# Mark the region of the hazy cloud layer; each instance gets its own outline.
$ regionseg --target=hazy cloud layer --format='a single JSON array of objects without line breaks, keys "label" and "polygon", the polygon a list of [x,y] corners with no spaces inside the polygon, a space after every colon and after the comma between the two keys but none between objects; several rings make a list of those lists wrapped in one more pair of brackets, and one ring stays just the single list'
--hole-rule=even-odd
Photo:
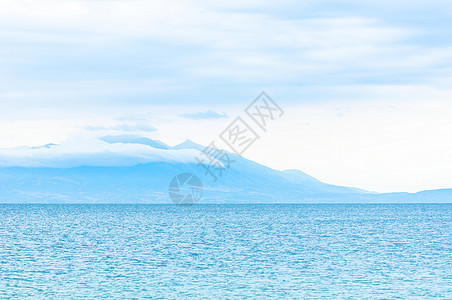
[{"label": "hazy cloud layer", "polygon": [[146,145],[131,143],[108,143],[95,139],[79,139],[70,140],[58,145],[46,145],[42,147],[19,147],[8,149],[0,149],[0,167],[42,167],[65,168],[83,166],[130,166],[153,162],[169,162],[196,163],[195,157],[199,155],[199,151],[192,149],[170,150],[157,149]]},{"label": "hazy cloud layer", "polygon": [[254,96],[264,89],[291,102],[310,102],[348,96],[344,93],[330,95],[330,88],[336,86],[391,85],[428,83],[434,87],[450,75],[452,64],[452,44],[450,38],[452,27],[452,4],[446,1],[380,1],[376,3],[360,1],[214,1],[153,1],[131,0],[100,1],[54,0],[30,1],[3,0],[0,6],[0,79],[3,83],[0,93],[0,101],[10,101],[7,109],[21,109],[25,103],[31,106],[45,104],[61,106],[121,105],[198,103],[219,104],[236,103]]}]

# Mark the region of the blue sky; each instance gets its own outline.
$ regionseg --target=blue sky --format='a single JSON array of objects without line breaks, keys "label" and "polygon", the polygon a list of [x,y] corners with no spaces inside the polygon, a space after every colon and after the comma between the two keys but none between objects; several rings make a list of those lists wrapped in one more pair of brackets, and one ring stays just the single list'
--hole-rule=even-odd
[{"label": "blue sky", "polygon": [[[452,171],[450,136],[443,136],[452,125],[448,120],[452,104],[452,3],[447,1],[216,1],[212,3],[205,1],[71,1],[61,0],[17,1],[3,0],[0,4],[0,147],[43,144],[62,141],[71,137],[118,133],[135,133],[173,143],[189,138],[206,144],[230,122],[229,118],[203,118],[203,114],[235,116],[264,89],[287,111],[287,117],[246,155],[274,168],[298,168],[328,182],[384,191],[449,187],[446,175]],[[441,161],[431,160],[430,151],[438,151]],[[358,148],[363,157],[349,157],[352,150]],[[414,155],[403,155],[425,146]],[[411,128],[423,127],[412,136]]]}]

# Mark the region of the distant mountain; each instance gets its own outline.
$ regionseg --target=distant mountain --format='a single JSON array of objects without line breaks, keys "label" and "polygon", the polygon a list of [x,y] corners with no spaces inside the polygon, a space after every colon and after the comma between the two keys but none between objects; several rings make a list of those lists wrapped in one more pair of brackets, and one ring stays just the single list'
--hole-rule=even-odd
[{"label": "distant mountain", "polygon": [[172,149],[176,150],[185,149],[195,149],[201,151],[202,151],[207,147],[198,144],[190,140],[185,140],[185,141],[175,146],[169,148]]},{"label": "distant mountain", "polygon": [[[380,194],[368,192],[360,189],[326,184],[298,170],[278,171],[231,153],[227,152],[230,161],[230,166],[223,164],[223,168],[215,173],[216,179],[208,173],[204,167],[197,162],[194,156],[205,157],[201,152],[205,147],[188,140],[176,146],[171,147],[159,141],[138,136],[123,135],[102,137],[102,152],[91,150],[86,155],[92,155],[93,159],[84,159],[80,165],[48,167],[37,164],[27,159],[27,164],[16,165],[8,165],[6,153],[0,157],[0,192],[0,203],[172,203],[168,196],[168,184],[177,175],[185,172],[192,173],[199,177],[203,184],[203,195],[201,203],[334,203],[429,202],[452,202],[452,189],[428,191],[413,194],[405,193]],[[41,151],[54,151],[52,155],[61,156],[60,144],[37,149],[31,148],[26,151],[40,151],[37,159],[44,155],[48,161],[50,154]],[[101,163],[85,164],[101,157],[106,153],[115,160],[102,160]],[[72,153],[64,153],[65,160],[71,160],[71,154],[75,159],[81,156],[76,153]],[[23,152],[29,158],[32,152]],[[16,161],[25,161],[18,158],[16,153]],[[124,145],[117,149],[116,144]],[[138,159],[130,160],[135,155]],[[192,158],[187,158],[188,153]],[[122,159],[123,155],[127,160]]]}]

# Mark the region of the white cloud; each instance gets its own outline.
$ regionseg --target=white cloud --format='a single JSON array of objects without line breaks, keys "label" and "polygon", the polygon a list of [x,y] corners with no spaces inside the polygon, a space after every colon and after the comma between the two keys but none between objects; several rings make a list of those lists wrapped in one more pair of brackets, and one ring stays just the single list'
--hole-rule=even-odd
[{"label": "white cloud", "polygon": [[48,147],[21,147],[6,149],[0,149],[0,167],[42,167],[65,168],[83,166],[130,166],[153,162],[171,162],[196,163],[195,157],[199,155],[199,151],[190,149],[174,150],[166,150],[156,149],[148,146],[136,144],[114,144],[106,143],[97,139],[89,139],[77,137],[59,144]]},{"label": "white cloud", "polygon": [[[145,59],[146,52],[150,59],[154,50],[160,49],[159,58],[172,69],[167,77],[163,73],[169,69],[163,68],[158,76],[172,78],[172,84],[181,84],[179,80],[215,78],[249,82],[263,81],[267,84],[278,84],[295,77],[301,80],[314,76],[320,80],[324,74],[334,72],[338,77],[342,72],[355,73],[352,79],[366,73],[390,74],[422,67],[427,67],[450,61],[450,47],[418,45],[410,40],[421,33],[419,29],[401,25],[396,26],[381,19],[354,15],[289,18],[271,14],[269,10],[257,11],[258,5],[253,1],[238,3],[210,5],[200,1],[57,1],[51,0],[33,1],[16,1],[4,0],[0,12],[0,35],[15,51],[4,50],[9,59],[31,64],[39,57],[44,66],[59,56],[68,60],[79,59],[82,54],[85,62],[76,67],[89,74],[99,72],[105,68],[118,66],[117,58],[101,57],[114,52],[129,65],[134,66],[146,61],[150,68],[155,68],[155,61]],[[64,48],[65,53],[57,52],[48,57],[43,54],[46,50],[52,53],[63,43],[73,48]],[[91,71],[91,65],[106,59],[105,64],[101,64],[97,70]],[[171,52],[177,51],[177,57],[165,54],[165,49]],[[112,80],[108,85],[108,89],[118,87]],[[276,2],[267,1],[263,6],[275,6]],[[239,7],[253,7],[254,10],[241,11]],[[44,73],[62,72],[54,69]],[[193,47],[201,51],[186,51]],[[34,54],[28,54],[27,49],[33,49]],[[175,58],[177,62],[176,69],[173,64]],[[102,84],[96,88],[106,89]]]},{"label": "white cloud", "polygon": [[203,112],[189,113],[185,113],[180,115],[181,117],[196,120],[215,119],[224,118],[228,118],[228,116],[224,113],[220,114],[216,112],[211,110],[208,110]]}]

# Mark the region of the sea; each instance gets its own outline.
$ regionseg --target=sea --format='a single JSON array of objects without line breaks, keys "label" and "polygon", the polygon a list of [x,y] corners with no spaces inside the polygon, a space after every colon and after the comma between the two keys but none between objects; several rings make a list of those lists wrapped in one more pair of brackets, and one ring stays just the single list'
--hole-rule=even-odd
[{"label": "sea", "polygon": [[311,204],[289,205],[201,205],[184,206],[174,205],[70,205],[0,204],[0,299],[25,299],[452,299],[452,204]]}]

